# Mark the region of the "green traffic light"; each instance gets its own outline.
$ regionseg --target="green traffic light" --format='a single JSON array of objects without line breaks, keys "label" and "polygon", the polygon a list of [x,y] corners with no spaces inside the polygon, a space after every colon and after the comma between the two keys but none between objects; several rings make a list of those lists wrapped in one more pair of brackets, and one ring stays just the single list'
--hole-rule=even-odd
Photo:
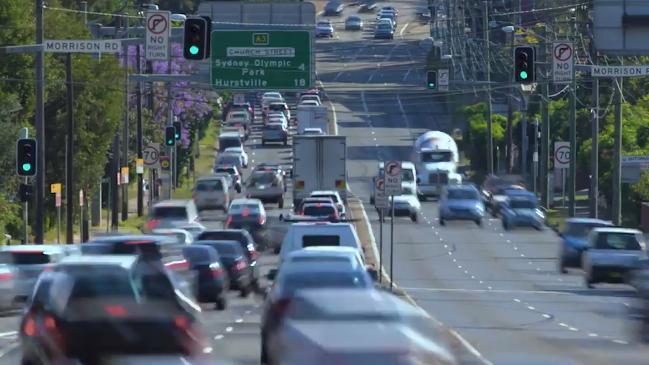
[{"label": "green traffic light", "polygon": [[167,140],[167,145],[173,145],[174,143],[174,141],[172,140]]},{"label": "green traffic light", "polygon": [[30,171],[32,167],[31,163],[23,163],[22,166],[23,171]]},{"label": "green traffic light", "polygon": [[519,74],[520,78],[523,79],[527,79],[528,77],[528,73],[525,71],[521,71]]},{"label": "green traffic light", "polygon": [[190,54],[195,55],[197,55],[199,52],[199,47],[198,47],[194,45],[190,46],[189,50]]}]

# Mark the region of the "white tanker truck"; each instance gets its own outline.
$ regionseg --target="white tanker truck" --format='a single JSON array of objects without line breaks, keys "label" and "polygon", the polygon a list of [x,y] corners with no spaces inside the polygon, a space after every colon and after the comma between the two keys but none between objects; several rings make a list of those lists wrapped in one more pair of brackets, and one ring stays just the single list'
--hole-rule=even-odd
[{"label": "white tanker truck", "polygon": [[428,131],[417,138],[414,144],[411,159],[416,166],[417,176],[417,192],[419,199],[423,201],[430,196],[439,196],[444,186],[451,184],[457,184],[462,183],[462,176],[456,172],[459,161],[459,154],[457,146],[455,142],[451,136],[441,131]]}]

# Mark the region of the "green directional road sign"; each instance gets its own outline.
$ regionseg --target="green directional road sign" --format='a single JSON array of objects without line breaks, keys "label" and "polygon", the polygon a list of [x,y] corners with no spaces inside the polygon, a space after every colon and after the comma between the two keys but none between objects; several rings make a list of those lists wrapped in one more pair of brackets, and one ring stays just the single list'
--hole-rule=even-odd
[{"label": "green directional road sign", "polygon": [[312,44],[310,32],[305,30],[214,30],[211,36],[211,82],[214,88],[219,89],[259,90],[268,89],[276,90],[299,89],[307,89],[312,87]]}]

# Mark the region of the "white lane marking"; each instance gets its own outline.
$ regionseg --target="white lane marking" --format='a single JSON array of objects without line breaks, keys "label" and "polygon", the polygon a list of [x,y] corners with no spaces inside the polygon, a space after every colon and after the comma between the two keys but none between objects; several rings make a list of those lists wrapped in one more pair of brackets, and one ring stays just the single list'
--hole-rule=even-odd
[{"label": "white lane marking", "polygon": [[619,344],[628,345],[629,343],[629,342],[622,340],[616,339],[611,342],[613,342]]},{"label": "white lane marking", "polygon": [[[540,295],[572,296],[576,294],[565,292],[537,290],[539,291],[529,290],[520,290],[498,289],[488,291],[492,293],[504,294],[523,295],[531,294]],[[447,292],[470,293],[483,293],[488,292],[483,289],[474,289],[452,288],[424,287],[401,287],[401,289],[406,290],[416,291],[437,292]],[[515,298],[514,301],[521,303],[520,299]],[[481,279],[478,283],[482,284],[484,283]]]},{"label": "white lane marking", "polygon": [[557,325],[564,327],[570,327],[565,323],[561,322]]},{"label": "white lane marking", "polygon": [[569,330],[575,332],[579,331],[579,329],[574,327],[569,327]]},{"label": "white lane marking", "polygon": [[490,286],[489,286],[486,288],[490,291],[492,291],[493,288]]},{"label": "white lane marking", "polygon": [[596,333],[588,333],[588,336],[591,337],[597,337],[600,336]]},{"label": "white lane marking", "polygon": [[245,313],[245,314],[249,314],[252,312],[250,310],[246,310]]},{"label": "white lane marking", "polygon": [[516,298],[513,299],[513,300],[518,303],[522,302],[521,301],[520,299]]},{"label": "white lane marking", "polygon": [[333,133],[334,135],[338,135],[337,116],[336,108],[335,107],[333,103],[334,102],[331,102],[329,103],[332,111],[333,125]]},{"label": "white lane marking", "polygon": [[0,333],[0,338],[15,336],[19,335],[17,331],[7,331],[9,332],[4,332]]},{"label": "white lane marking", "polygon": [[548,314],[544,314],[546,313],[542,314],[543,317],[547,319],[550,319],[552,316]]},{"label": "white lane marking", "polygon": [[528,306],[526,307],[530,310],[535,310],[536,308],[532,306]]},{"label": "white lane marking", "polygon": [[220,340],[224,338],[224,335],[220,334],[214,337],[215,340]]},{"label": "white lane marking", "polygon": [[226,327],[226,332],[231,332],[233,331],[233,327],[229,326],[230,327]]},{"label": "white lane marking", "polygon": [[409,25],[409,23],[406,23],[403,27],[400,32],[400,37],[403,37],[403,34]]},{"label": "white lane marking", "polygon": [[243,318],[237,318],[235,321],[235,323],[241,323],[243,322]]}]

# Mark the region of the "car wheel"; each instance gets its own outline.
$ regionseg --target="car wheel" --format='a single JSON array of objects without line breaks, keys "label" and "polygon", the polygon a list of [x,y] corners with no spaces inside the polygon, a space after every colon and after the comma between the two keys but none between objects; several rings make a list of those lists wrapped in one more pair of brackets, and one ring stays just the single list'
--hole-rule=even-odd
[{"label": "car wheel", "polygon": [[279,199],[278,202],[278,207],[279,209],[283,209],[284,205],[284,202],[283,197]]},{"label": "car wheel", "polygon": [[375,204],[375,200],[374,197],[370,197],[370,204],[373,205]]},{"label": "car wheel", "polygon": [[475,222],[477,226],[481,227],[482,225],[482,219],[477,219]]},{"label": "car wheel", "polygon": [[418,198],[421,202],[425,202],[426,200],[426,196],[422,194],[418,194],[418,196],[417,194]]},{"label": "car wheel", "polygon": [[283,145],[286,146],[287,146],[288,142],[287,139],[284,139],[283,141]]},{"label": "car wheel", "polygon": [[250,287],[248,286],[244,287],[240,290],[240,297],[244,298],[247,297],[250,293]]},{"label": "car wheel", "polygon": [[412,222],[417,223],[418,221],[418,215],[419,214],[415,213],[410,216]]},{"label": "car wheel", "polygon": [[590,289],[594,288],[594,281],[591,275],[587,273],[584,276],[585,286]]},{"label": "car wheel", "polygon": [[446,222],[443,218],[440,217],[439,221],[440,223],[440,225],[445,226]]},{"label": "car wheel", "polygon": [[562,274],[568,273],[564,263],[562,259],[559,259],[558,264],[558,271]]},{"label": "car wheel", "polygon": [[215,306],[217,310],[222,311],[226,309],[227,305],[227,301],[225,295],[225,293],[223,293],[218,299],[217,297],[216,305],[217,306]]},{"label": "car wheel", "polygon": [[504,230],[507,231],[509,231],[511,228],[507,222],[505,221],[503,221],[502,225]]}]

